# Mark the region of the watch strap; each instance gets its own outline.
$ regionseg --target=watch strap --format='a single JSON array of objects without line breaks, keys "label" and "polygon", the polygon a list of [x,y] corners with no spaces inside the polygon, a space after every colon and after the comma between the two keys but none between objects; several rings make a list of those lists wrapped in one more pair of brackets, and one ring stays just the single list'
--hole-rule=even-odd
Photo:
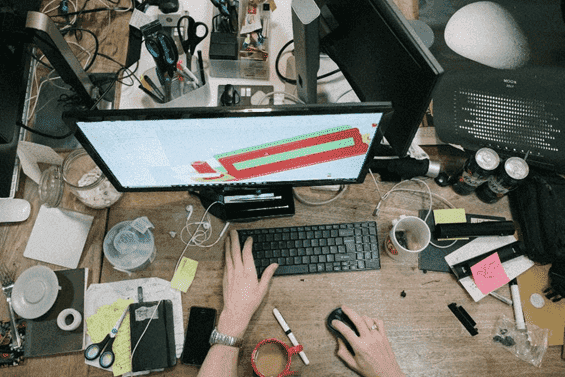
[{"label": "watch strap", "polygon": [[244,339],[231,336],[221,333],[217,331],[217,328],[214,328],[211,334],[209,341],[211,345],[218,344],[239,348],[242,344]]}]

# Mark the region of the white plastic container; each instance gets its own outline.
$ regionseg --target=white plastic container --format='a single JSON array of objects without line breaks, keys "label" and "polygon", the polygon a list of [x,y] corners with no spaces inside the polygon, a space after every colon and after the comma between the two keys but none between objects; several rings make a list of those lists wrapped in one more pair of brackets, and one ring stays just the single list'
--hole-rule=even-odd
[{"label": "white plastic container", "polygon": [[[103,253],[116,270],[122,271],[128,273],[143,270],[153,262],[156,256],[156,252],[153,233],[148,227],[138,227],[139,219],[146,219],[148,218],[140,218],[133,221],[124,221],[117,224],[108,232],[104,240],[103,247]],[[152,223],[146,221],[152,228]]]}]

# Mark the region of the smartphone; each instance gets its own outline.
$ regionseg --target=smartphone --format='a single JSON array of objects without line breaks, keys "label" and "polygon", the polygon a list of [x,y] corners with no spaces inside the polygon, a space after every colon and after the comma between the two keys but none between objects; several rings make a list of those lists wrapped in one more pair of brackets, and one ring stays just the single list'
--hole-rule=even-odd
[{"label": "smartphone", "polygon": [[217,309],[192,306],[190,312],[181,360],[183,364],[196,365],[201,366],[210,348],[209,339],[215,325]]}]

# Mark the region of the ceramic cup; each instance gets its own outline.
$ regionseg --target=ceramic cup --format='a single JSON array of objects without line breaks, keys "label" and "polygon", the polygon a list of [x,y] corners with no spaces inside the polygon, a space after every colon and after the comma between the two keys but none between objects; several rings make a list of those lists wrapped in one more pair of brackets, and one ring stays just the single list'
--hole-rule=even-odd
[{"label": "ceramic cup", "polygon": [[412,216],[402,216],[392,222],[393,225],[385,240],[385,248],[388,254],[395,260],[413,267],[418,267],[418,261],[419,253],[425,249],[430,242],[431,234],[429,227],[422,219]]},{"label": "ceramic cup", "polygon": [[303,349],[302,345],[291,347],[279,340],[274,338],[270,338],[264,340],[257,344],[251,355],[251,363],[256,376],[261,377],[282,377],[292,375],[297,371],[290,371],[292,355],[296,354],[302,351]]}]

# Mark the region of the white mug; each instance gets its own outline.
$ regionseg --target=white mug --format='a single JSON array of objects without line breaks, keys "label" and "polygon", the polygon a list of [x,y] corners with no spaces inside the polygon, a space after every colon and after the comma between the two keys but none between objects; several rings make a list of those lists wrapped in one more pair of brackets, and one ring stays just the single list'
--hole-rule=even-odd
[{"label": "white mug", "polygon": [[419,253],[425,249],[429,244],[431,237],[431,232],[427,224],[420,218],[413,216],[406,216],[402,215],[392,222],[393,226],[385,239],[385,248],[388,254],[395,260],[413,267],[418,267],[418,259]]}]

